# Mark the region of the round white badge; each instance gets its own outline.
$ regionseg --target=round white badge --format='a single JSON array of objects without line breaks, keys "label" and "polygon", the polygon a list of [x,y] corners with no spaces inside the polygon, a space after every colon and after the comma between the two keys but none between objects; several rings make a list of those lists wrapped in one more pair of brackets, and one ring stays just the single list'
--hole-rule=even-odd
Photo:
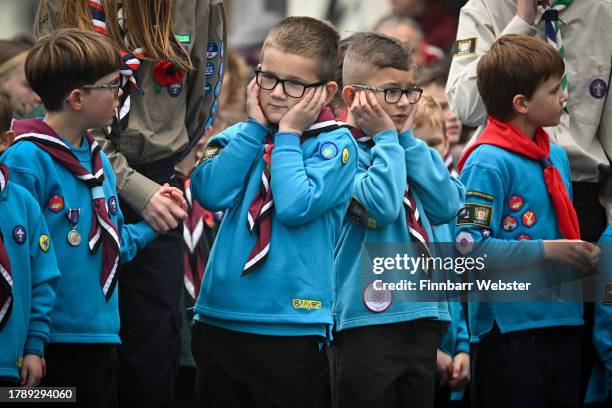
[{"label": "round white badge", "polygon": [[377,313],[383,312],[389,308],[392,303],[393,299],[393,295],[391,291],[387,289],[383,290],[376,290],[374,287],[374,282],[372,282],[364,289],[362,297],[364,305],[371,311]]}]

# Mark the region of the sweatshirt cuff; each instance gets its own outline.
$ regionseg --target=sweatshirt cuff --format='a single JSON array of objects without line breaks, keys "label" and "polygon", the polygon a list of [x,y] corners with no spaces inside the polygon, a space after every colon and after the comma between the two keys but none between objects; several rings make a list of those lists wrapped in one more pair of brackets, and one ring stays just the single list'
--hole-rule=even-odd
[{"label": "sweatshirt cuff", "polygon": [[417,144],[418,144],[419,140],[415,137],[412,129],[407,130],[409,131],[404,132],[399,135],[399,142],[401,146],[405,149],[413,147]]},{"label": "sweatshirt cuff", "polygon": [[39,336],[30,334],[27,339],[24,349],[24,355],[31,354],[40,356],[44,356],[44,349],[46,344],[46,340]]},{"label": "sweatshirt cuff", "polygon": [[375,144],[398,144],[399,142],[398,132],[392,129],[389,129],[376,133],[373,137]]},{"label": "sweatshirt cuff", "polygon": [[530,25],[520,17],[517,15],[515,15],[510,22],[509,22],[500,35],[501,36],[507,34],[519,34],[531,36],[535,36],[537,33],[537,27]]},{"label": "sweatshirt cuff", "polygon": [[298,134],[293,132],[280,132],[275,135],[274,141],[275,147],[287,146],[300,147],[300,138]]},{"label": "sweatshirt cuff", "polygon": [[455,355],[462,352],[470,354],[469,353],[470,351],[469,342],[465,341],[459,341],[456,346]]},{"label": "sweatshirt cuff", "polygon": [[249,118],[246,123],[245,129],[241,132],[244,135],[252,136],[254,140],[258,143],[262,143],[269,131],[268,127],[264,125],[255,119],[253,118]]},{"label": "sweatshirt cuff", "polygon": [[158,234],[147,222],[143,220],[133,225],[137,226],[140,237],[139,242],[139,248],[143,248],[149,244],[152,241],[157,238]]}]

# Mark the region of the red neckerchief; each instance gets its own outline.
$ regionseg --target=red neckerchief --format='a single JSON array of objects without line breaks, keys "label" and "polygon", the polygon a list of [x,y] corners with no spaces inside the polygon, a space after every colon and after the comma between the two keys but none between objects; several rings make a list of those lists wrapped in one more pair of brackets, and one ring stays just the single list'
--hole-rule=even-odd
[{"label": "red neckerchief", "polygon": [[565,239],[580,239],[580,229],[576,212],[565,188],[563,180],[559,172],[553,165],[549,157],[550,153],[550,142],[548,134],[541,128],[537,129],[533,140],[526,135],[517,127],[507,122],[501,122],[490,116],[485,129],[476,142],[464,152],[458,164],[459,171],[461,171],[468,157],[476,147],[485,144],[493,145],[518,154],[533,160],[538,161],[542,168],[546,188],[555,209],[559,230]]},{"label": "red neckerchief", "polygon": [[[13,284],[10,261],[4,243],[3,237],[0,230],[0,329],[5,325],[9,318],[12,310],[13,302]],[[5,165],[0,164],[0,194],[4,189],[8,181],[9,173]]]}]

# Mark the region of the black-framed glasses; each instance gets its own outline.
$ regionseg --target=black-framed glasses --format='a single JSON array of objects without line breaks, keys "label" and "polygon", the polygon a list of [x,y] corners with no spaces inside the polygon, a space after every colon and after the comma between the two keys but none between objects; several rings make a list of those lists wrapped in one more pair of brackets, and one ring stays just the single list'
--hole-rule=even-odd
[{"label": "black-framed glasses", "polygon": [[295,98],[301,98],[308,88],[316,87],[324,85],[327,82],[321,82],[310,84],[305,84],[295,80],[281,79],[271,74],[256,68],[255,72],[257,85],[261,88],[267,90],[274,90],[279,83],[281,83],[284,93],[288,96]]},{"label": "black-framed glasses", "polygon": [[97,84],[83,85],[82,88],[85,89],[113,89],[115,94],[115,98],[117,98],[119,93],[119,90],[121,86],[119,78],[117,81],[111,84]]},{"label": "black-framed glasses", "polygon": [[397,88],[381,88],[373,87],[365,85],[358,84],[354,84],[353,87],[355,88],[385,93],[384,94],[385,103],[394,104],[398,103],[405,94],[410,104],[414,104],[418,103],[420,99],[423,92],[423,88],[413,87],[409,87],[405,89]]}]

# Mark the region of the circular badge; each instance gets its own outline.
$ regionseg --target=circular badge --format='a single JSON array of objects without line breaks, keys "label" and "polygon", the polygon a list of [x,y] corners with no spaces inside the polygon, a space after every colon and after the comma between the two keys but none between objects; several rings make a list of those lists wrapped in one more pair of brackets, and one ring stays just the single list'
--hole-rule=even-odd
[{"label": "circular badge", "polygon": [[109,214],[114,215],[118,214],[117,213],[118,208],[117,207],[117,200],[115,196],[111,196],[109,199],[108,204],[109,210]]},{"label": "circular badge", "polygon": [[509,203],[509,208],[513,211],[518,211],[523,207],[524,203],[524,202],[523,198],[519,195],[515,195],[510,198]]},{"label": "circular badge", "polygon": [[48,236],[44,234],[39,237],[39,245],[41,249],[43,252],[47,252],[49,250],[50,246],[50,240]]},{"label": "circular badge", "polygon": [[14,240],[17,244],[21,245],[25,242],[26,238],[26,231],[24,227],[20,225],[17,225],[13,230],[12,235]]},{"label": "circular badge", "polygon": [[48,207],[51,211],[56,213],[60,211],[64,208],[64,200],[62,196],[60,195],[54,195],[52,196],[51,196],[48,203]]},{"label": "circular badge", "polygon": [[530,227],[532,227],[536,222],[537,221],[535,213],[533,211],[529,210],[524,213],[522,217],[522,222],[525,226]]},{"label": "circular badge", "polygon": [[334,143],[330,142],[327,142],[322,144],[320,148],[320,152],[321,156],[327,160],[329,160],[335,157],[338,153],[338,149]]},{"label": "circular badge", "polygon": [[531,237],[529,235],[525,234],[523,234],[519,235],[516,239],[517,241],[526,240],[531,240]]},{"label": "circular badge", "polygon": [[207,62],[205,71],[206,75],[213,75],[215,68],[215,66],[213,62]]},{"label": "circular badge", "polygon": [[517,220],[515,217],[511,216],[507,216],[503,219],[502,224],[502,226],[505,231],[513,231],[517,226]]},{"label": "circular badge", "polygon": [[593,98],[600,99],[604,98],[606,94],[607,90],[607,86],[606,82],[602,79],[601,78],[597,78],[592,81],[591,82],[589,86],[589,92]]},{"label": "circular badge", "polygon": [[209,82],[208,81],[205,85],[204,90],[204,95],[207,97],[211,95],[212,91],[212,84]]},{"label": "circular badge", "polygon": [[183,87],[182,81],[181,83],[172,84],[167,86],[167,91],[169,95],[173,97],[177,97],[181,94]]},{"label": "circular badge", "polygon": [[217,44],[213,42],[209,42],[207,46],[207,59],[211,59],[215,57],[217,55],[218,51],[218,46]]},{"label": "circular badge", "polygon": [[343,165],[347,163],[349,160],[350,156],[349,149],[346,147],[345,147],[342,152],[342,163]]},{"label": "circular badge", "polygon": [[456,237],[455,241],[457,250],[463,255],[470,253],[473,249],[474,243],[474,239],[470,233],[466,231],[461,231]]},{"label": "circular badge", "polygon": [[391,290],[376,290],[374,287],[374,282],[371,282],[364,290],[362,295],[362,299],[365,306],[371,311],[376,313],[380,313],[386,311],[391,305],[393,300],[393,296]]}]

